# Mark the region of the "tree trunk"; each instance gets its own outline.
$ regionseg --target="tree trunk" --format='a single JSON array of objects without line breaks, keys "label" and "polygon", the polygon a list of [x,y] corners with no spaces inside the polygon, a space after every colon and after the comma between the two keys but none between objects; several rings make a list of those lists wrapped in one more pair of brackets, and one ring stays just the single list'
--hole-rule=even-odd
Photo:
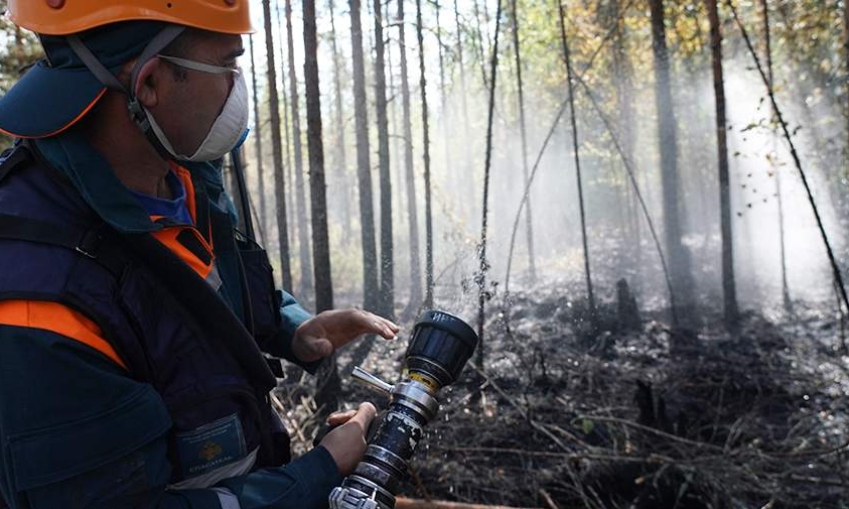
[{"label": "tree trunk", "polygon": [[484,341],[485,306],[491,295],[487,288],[486,275],[489,269],[487,258],[488,228],[488,206],[492,145],[492,138],[495,103],[495,94],[497,79],[498,55],[498,46],[502,8],[502,0],[498,0],[496,19],[496,24],[491,61],[491,85],[489,91],[488,114],[484,174],[481,238],[479,249],[479,272],[476,279],[479,287],[478,332],[479,342],[476,354],[475,362],[479,370],[483,368],[485,356]]},{"label": "tree trunk", "polygon": [[264,240],[266,233],[266,225],[267,213],[263,172],[262,126],[260,114],[258,94],[258,83],[253,39],[253,35],[249,35],[249,48],[251,61],[252,91],[254,106],[254,131],[253,136],[256,158],[259,201],[259,230]]},{"label": "tree trunk", "polygon": [[557,0],[562,45],[567,72],[567,79],[570,107],[570,117],[575,158],[576,176],[578,192],[582,239],[589,314],[593,329],[597,330],[598,326],[591,274],[586,227],[586,219],[583,194],[583,188],[580,162],[578,133],[575,108],[573,74],[569,47],[565,27],[565,16],[563,4]]},{"label": "tree trunk", "polygon": [[360,0],[349,0],[351,21],[353,74],[357,161],[363,272],[363,305],[366,310],[377,311],[379,298],[378,291],[378,271],[376,250],[369,142],[367,99],[365,87],[365,77],[360,10]]},{"label": "tree trunk", "polygon": [[419,236],[418,229],[416,188],[413,158],[412,131],[409,82],[406,49],[404,11],[404,0],[398,0],[397,23],[399,31],[400,61],[402,96],[402,107],[404,130],[405,155],[404,162],[405,166],[408,208],[408,219],[410,255],[410,274],[411,278],[410,293],[410,299],[403,313],[406,317],[419,306],[422,297]]},{"label": "tree trunk", "polygon": [[463,126],[463,136],[462,140],[463,154],[463,158],[462,175],[466,175],[463,179],[465,185],[461,187],[463,191],[468,193],[466,203],[466,218],[472,218],[475,216],[475,205],[478,201],[476,195],[476,185],[472,169],[471,156],[471,137],[469,133],[469,127],[470,123],[468,109],[467,87],[466,72],[464,60],[462,26],[460,21],[459,8],[458,4],[459,0],[454,0],[454,8],[455,22],[457,29],[456,51],[460,77],[462,118]]},{"label": "tree trunk", "polygon": [[[331,49],[333,62],[334,96],[334,108],[336,135],[334,151],[334,164],[339,174],[339,186],[342,191],[338,193],[342,202],[344,227],[346,231],[351,231],[352,226],[351,219],[352,215],[348,182],[348,170],[345,140],[345,132],[344,109],[342,98],[341,71],[342,65],[340,61],[335,20],[335,0],[329,0],[328,5],[331,24]],[[347,245],[349,236],[345,235],[343,240]]]},{"label": "tree trunk", "polygon": [[315,24],[315,8],[313,2],[304,2],[305,84],[307,115],[307,138],[309,154],[309,174],[311,198],[313,250],[316,297],[316,312],[333,309],[333,296],[328,229],[321,112],[319,81],[317,58],[317,36]]},{"label": "tree trunk", "polygon": [[[627,51],[625,47],[625,24],[623,19],[624,13],[621,9],[620,0],[613,0],[611,16],[615,32],[612,40],[613,48],[612,56],[613,74],[616,87],[618,117],[621,144],[625,154],[632,165],[636,164],[634,153],[634,94],[631,68],[628,59]],[[632,187],[625,182],[625,193],[627,201],[629,241],[633,249],[629,260],[638,282],[642,264],[642,253],[639,216],[640,212],[639,204]],[[639,288],[639,284],[634,285]]]},{"label": "tree trunk", "polygon": [[[390,161],[397,161],[391,165],[393,172],[394,189],[396,194],[394,198],[394,216],[398,217],[404,209],[404,191],[401,184],[403,180],[403,165],[397,162],[402,160],[401,137],[400,133],[401,129],[399,121],[400,95],[396,82],[395,64],[393,60],[391,35],[385,34],[386,67],[388,71],[388,87],[387,94],[392,100],[388,101],[391,144]],[[391,20],[390,5],[387,1],[384,5],[383,20]]]},{"label": "tree trunk", "polygon": [[[392,98],[390,113],[391,136],[392,142],[390,156],[390,161],[401,161],[403,157],[401,145],[402,137],[400,133],[402,128],[399,121],[400,115],[399,111],[400,107],[400,94],[396,85],[396,79],[395,66],[393,60],[391,37],[386,35],[385,47],[386,53],[386,60],[389,78],[388,91],[388,96]],[[393,204],[395,217],[402,215],[406,205],[405,189],[402,185],[403,179],[403,165],[396,162],[391,166],[394,171],[393,179],[395,183],[394,189],[396,194]],[[388,1],[384,6],[384,20],[392,19],[390,12],[390,5]]]},{"label": "tree trunk", "polygon": [[291,99],[294,157],[295,185],[295,194],[300,265],[300,293],[305,297],[309,294],[308,290],[313,286],[309,239],[308,219],[306,213],[306,201],[303,174],[303,168],[298,90],[297,79],[294,62],[294,50],[291,17],[292,10],[291,5],[291,0],[286,0],[285,6],[287,30],[287,39],[289,67],[289,80]]},{"label": "tree trunk", "polygon": [[732,220],[730,205],[730,189],[727,147],[727,130],[726,111],[722,57],[722,41],[716,0],[705,0],[710,26],[710,31],[716,111],[716,128],[718,151],[722,252],[722,281],[724,300],[724,318],[727,327],[732,328],[737,324],[739,314],[737,305],[733,263],[733,253]]},{"label": "tree trunk", "polygon": [[425,267],[426,287],[424,306],[429,309],[433,307],[434,295],[433,233],[432,218],[430,161],[429,116],[426,89],[425,58],[424,51],[421,0],[416,0],[417,13],[416,20],[417,37],[419,50],[420,89],[423,127],[423,150],[424,172],[425,198],[426,246],[426,263]]},{"label": "tree trunk", "polygon": [[[789,289],[787,278],[786,249],[784,225],[783,200],[781,190],[781,170],[774,164],[777,153],[777,130],[773,131],[773,157],[770,161],[774,172],[778,210],[780,253],[782,288],[782,297],[783,305],[786,311],[792,312],[792,302],[790,298]],[[760,0],[764,25],[765,47],[765,56],[768,79],[771,87],[775,87],[772,57],[770,20],[767,0]],[[844,9],[844,14],[848,16],[849,9]],[[772,112],[773,122],[776,115],[774,109]],[[849,46],[847,46],[847,55],[849,55]],[[847,44],[849,44],[849,38],[846,38]],[[849,95],[849,87],[846,94]],[[849,22],[849,17],[845,19]],[[849,34],[848,30],[845,34]]]},{"label": "tree trunk", "polygon": [[[448,96],[447,91],[445,66],[444,57],[445,49],[443,45],[442,29],[441,24],[441,7],[440,0],[434,0],[433,2],[436,13],[436,28],[435,33],[437,40],[440,83],[440,121],[442,130],[443,142],[444,169],[452,168],[450,147],[451,141],[451,134],[450,129],[453,123],[449,116],[449,109],[447,103]],[[453,191],[454,203],[461,203],[463,198],[462,191],[459,186],[453,186]]]},{"label": "tree trunk", "polygon": [[[844,2],[843,15],[843,32],[844,62],[846,66],[844,79],[845,81],[845,101],[847,124],[847,136],[849,136],[849,2]],[[846,156],[849,160],[849,144],[847,144],[846,151]]]},{"label": "tree trunk", "polygon": [[274,180],[277,209],[277,224],[281,262],[281,277],[283,289],[292,293],[292,282],[287,224],[287,213],[284,182],[279,111],[279,102],[276,85],[276,74],[275,57],[271,24],[270,0],[263,0],[263,9],[266,39],[267,65],[267,71],[269,94],[270,121],[272,132],[272,141],[274,164]]},{"label": "tree trunk", "polygon": [[489,89],[488,80],[486,73],[486,54],[483,31],[485,26],[487,27],[485,20],[481,20],[481,17],[478,0],[473,0],[473,10],[477,26],[476,31],[478,45],[477,47],[483,85],[485,89]]},{"label": "tree trunk", "polygon": [[380,312],[384,317],[394,317],[394,273],[393,242],[392,201],[392,189],[390,169],[389,139],[384,48],[383,17],[381,0],[374,0],[375,53],[376,57],[374,66],[375,80],[376,107],[378,138],[378,150],[380,185],[380,247],[381,264],[380,269]]},{"label": "tree trunk", "polygon": [[[279,46],[281,81],[282,85],[280,94],[283,105],[282,109],[283,113],[283,130],[285,154],[284,164],[287,168],[287,178],[290,184],[293,180],[291,176],[292,170],[292,154],[289,111],[289,104],[286,83],[286,69],[288,68],[286,56],[284,50],[284,46],[282,42]],[[284,33],[280,12],[281,11],[279,1],[276,5],[276,14],[278,30],[281,35]],[[294,201],[294,197],[290,185],[288,199],[290,203]]]},{"label": "tree trunk", "polygon": [[651,16],[655,78],[655,90],[658,115],[659,145],[661,166],[664,220],[665,220],[665,242],[670,264],[671,277],[679,305],[684,307],[678,315],[685,318],[692,315],[694,300],[693,283],[690,267],[689,255],[682,245],[682,233],[680,211],[684,208],[678,205],[678,196],[680,191],[677,158],[676,125],[671,93],[669,62],[665,33],[663,0],[649,0]]},{"label": "tree trunk", "polygon": [[[323,146],[319,78],[317,56],[317,34],[314,1],[304,1],[303,6],[305,59],[304,68],[307,115],[307,139],[309,155],[312,214],[313,253],[315,261],[316,307],[317,312],[333,309],[333,297],[329,248]],[[341,392],[341,382],[339,378],[335,354],[324,362],[318,373],[316,402],[320,409],[319,414],[325,415],[338,408],[338,398]]]},{"label": "tree trunk", "polygon": [[[524,103],[524,96],[522,74],[522,68],[521,51],[519,37],[519,25],[517,4],[517,0],[511,0],[511,8],[513,20],[513,41],[515,60],[518,97],[522,159],[524,183],[527,188],[529,178],[528,155],[526,123]],[[536,278],[536,271],[534,245],[531,201],[529,200],[527,204],[525,217],[526,219],[526,235],[528,254],[528,259],[531,283],[535,282]]]}]

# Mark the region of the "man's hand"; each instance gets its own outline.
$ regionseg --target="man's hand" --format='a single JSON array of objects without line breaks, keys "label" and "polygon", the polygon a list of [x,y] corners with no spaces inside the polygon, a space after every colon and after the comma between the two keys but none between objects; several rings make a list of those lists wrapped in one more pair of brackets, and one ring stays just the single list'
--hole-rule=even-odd
[{"label": "man's hand", "polygon": [[333,458],[340,472],[344,476],[351,474],[363,457],[367,446],[366,439],[366,433],[376,413],[375,407],[370,403],[361,403],[357,411],[350,411],[331,415],[328,419],[328,424],[335,427],[321,440],[320,445],[325,447]]},{"label": "man's hand", "polygon": [[397,325],[390,321],[369,312],[355,309],[325,311],[301,324],[296,331],[292,344],[292,350],[297,359],[306,363],[312,362],[328,356],[336,350],[362,334],[377,334],[386,339],[394,339],[400,329]]}]

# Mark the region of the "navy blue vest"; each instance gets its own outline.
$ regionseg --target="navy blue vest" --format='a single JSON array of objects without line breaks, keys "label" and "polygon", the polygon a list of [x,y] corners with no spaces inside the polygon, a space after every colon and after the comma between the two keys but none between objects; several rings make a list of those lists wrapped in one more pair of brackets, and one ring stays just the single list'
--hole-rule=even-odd
[{"label": "navy blue vest", "polygon": [[[288,437],[281,436],[268,402],[268,378],[261,379],[249,372],[228,347],[229,338],[210,337],[209,329],[199,322],[205,318],[186,306],[162,284],[162,276],[149,264],[134,258],[97,236],[96,252],[43,242],[0,237],[0,300],[23,299],[57,302],[81,312],[101,328],[103,335],[126,364],[132,378],[152,385],[164,400],[173,422],[169,438],[169,458],[174,468],[171,482],[176,483],[214,470],[216,462],[198,463],[197,456],[215,458],[217,449],[203,450],[205,430],[240,430],[242,454],[257,450],[256,467],[278,465],[288,460]],[[51,168],[35,154],[20,154],[24,147],[18,147],[0,166],[0,210],[4,214],[64,226],[73,231],[96,231],[97,218],[81,197],[57,170]],[[269,333],[279,321],[279,311],[273,308],[273,288],[248,288],[244,293],[262,306],[263,314],[252,318]],[[215,239],[216,247],[234,245],[232,230],[220,223],[212,232],[227,232],[231,237]],[[245,270],[247,274],[266,271],[261,265]],[[267,275],[258,278],[264,286],[271,279],[269,267]]]}]

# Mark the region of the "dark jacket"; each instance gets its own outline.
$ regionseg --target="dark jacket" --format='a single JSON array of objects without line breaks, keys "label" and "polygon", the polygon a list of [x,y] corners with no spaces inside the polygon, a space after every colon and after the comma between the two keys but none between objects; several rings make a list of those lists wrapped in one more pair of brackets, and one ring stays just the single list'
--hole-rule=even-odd
[{"label": "dark jacket", "polygon": [[[0,489],[12,509],[40,509],[77,507],[142,508],[305,508],[325,506],[329,490],[342,479],[329,453],[320,447],[281,467],[289,448],[268,403],[269,383],[232,352],[261,350],[292,360],[291,343],[295,328],[310,316],[289,294],[274,292],[269,264],[257,246],[235,234],[230,221],[232,206],[214,166],[174,167],[187,189],[195,225],[180,225],[150,218],[97,154],[73,133],[31,144],[29,158],[12,153],[0,172],[13,161],[18,163],[0,183],[0,214],[26,218],[39,224],[64,226],[63,231],[85,233],[72,238],[97,238],[80,249],[47,242],[0,238],[0,439],[3,446],[0,467]],[[154,264],[127,250],[121,235],[152,235],[203,279],[253,332],[256,345],[238,344],[205,326],[205,318],[180,300]]]}]

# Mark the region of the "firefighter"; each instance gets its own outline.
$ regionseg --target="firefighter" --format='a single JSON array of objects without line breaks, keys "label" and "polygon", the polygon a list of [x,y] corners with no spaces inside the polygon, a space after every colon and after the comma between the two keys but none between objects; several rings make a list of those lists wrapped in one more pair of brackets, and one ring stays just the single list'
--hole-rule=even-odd
[{"label": "firefighter", "polygon": [[365,451],[364,431],[374,415],[374,407],[364,402],[357,411],[331,416],[336,427],[312,450],[291,461],[287,433],[270,406],[269,393],[277,383],[267,363],[269,356],[284,358],[314,372],[333,351],[364,333],[393,338],[399,330],[391,321],[360,310],[331,310],[312,317],[290,294],[275,290],[268,257],[253,239],[237,231],[234,208],[222,184],[222,158],[244,141],[248,119],[247,92],[237,58],[244,52],[240,35],[252,32],[247,0],[8,0],[8,16],[17,26],[36,32],[46,53],[0,101],[0,130],[17,141],[0,159],[0,490],[10,509],[96,508],[324,508],[328,494],[356,465]]}]

